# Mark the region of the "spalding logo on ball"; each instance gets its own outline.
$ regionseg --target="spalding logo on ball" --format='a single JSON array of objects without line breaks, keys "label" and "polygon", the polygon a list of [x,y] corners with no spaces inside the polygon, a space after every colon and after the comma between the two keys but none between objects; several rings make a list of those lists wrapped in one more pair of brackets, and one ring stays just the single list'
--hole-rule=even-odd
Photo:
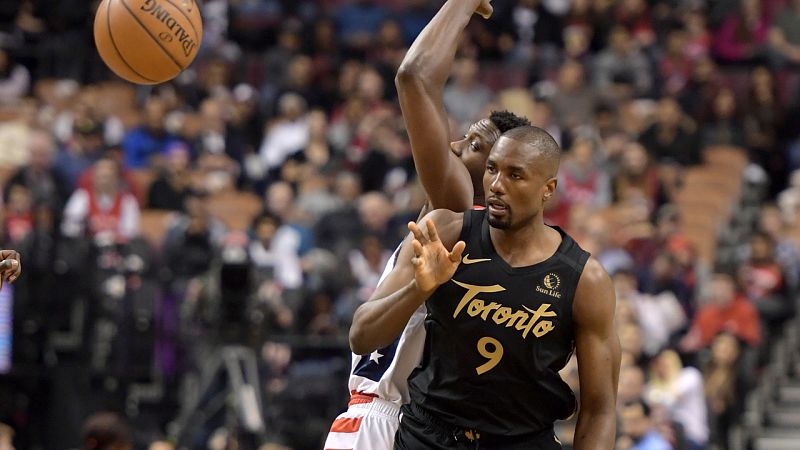
[{"label": "spalding logo on ball", "polygon": [[158,84],[172,79],[189,66],[195,57],[202,39],[202,20],[199,9],[194,0],[103,0],[98,7],[94,23],[94,35],[96,46],[101,57],[108,67],[121,78],[137,84]]}]

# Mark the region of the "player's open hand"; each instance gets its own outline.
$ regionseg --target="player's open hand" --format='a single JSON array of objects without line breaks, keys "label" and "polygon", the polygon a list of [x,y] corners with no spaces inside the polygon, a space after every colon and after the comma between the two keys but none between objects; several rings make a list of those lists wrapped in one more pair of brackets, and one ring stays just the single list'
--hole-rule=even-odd
[{"label": "player's open hand", "polygon": [[15,282],[21,274],[21,262],[19,253],[13,250],[0,250],[0,288],[2,288],[4,282]]},{"label": "player's open hand", "polygon": [[452,251],[448,251],[440,240],[434,223],[430,219],[426,220],[427,236],[414,221],[407,224],[414,237],[412,243],[414,254],[412,261],[415,271],[415,279],[419,289],[426,292],[435,290],[439,286],[449,280],[455,272],[459,264],[466,245],[463,241],[456,242]]},{"label": "player's open hand", "polygon": [[491,4],[491,0],[481,0],[481,2],[477,8],[475,13],[481,16],[485,19],[489,19],[493,13],[493,8]]}]

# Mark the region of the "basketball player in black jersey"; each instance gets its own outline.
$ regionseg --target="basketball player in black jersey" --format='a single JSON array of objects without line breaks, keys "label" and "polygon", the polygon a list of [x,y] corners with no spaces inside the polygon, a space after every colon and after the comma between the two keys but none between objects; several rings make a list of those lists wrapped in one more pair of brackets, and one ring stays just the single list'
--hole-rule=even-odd
[{"label": "basketball player in black jersey", "polygon": [[[541,206],[555,194],[560,148],[545,131],[531,126],[510,130],[497,141],[488,158],[483,180],[488,210],[459,213],[435,209],[424,218],[426,232],[412,222],[395,268],[369,301],[356,310],[350,336],[352,350],[363,355],[392,341],[402,330],[411,314],[424,302],[427,306],[425,355],[409,380],[412,404],[405,406],[394,448],[402,449],[560,449],[553,431],[553,421],[567,418],[578,410],[574,449],[613,449],[615,428],[615,410],[620,350],[614,327],[615,295],[609,276],[596,260],[588,255],[562,230],[544,225]],[[577,350],[580,384],[580,410],[569,387],[558,376],[573,351]]]}]

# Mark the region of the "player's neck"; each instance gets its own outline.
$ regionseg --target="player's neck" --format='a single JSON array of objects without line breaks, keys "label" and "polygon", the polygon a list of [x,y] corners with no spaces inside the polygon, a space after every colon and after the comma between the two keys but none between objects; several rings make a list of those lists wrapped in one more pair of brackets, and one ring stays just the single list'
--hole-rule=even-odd
[{"label": "player's neck", "polygon": [[496,252],[510,265],[515,267],[531,265],[546,260],[555,252],[560,244],[560,236],[558,232],[544,224],[543,217],[540,215],[535,217],[530,225],[512,230],[502,230],[490,226],[490,236]]}]

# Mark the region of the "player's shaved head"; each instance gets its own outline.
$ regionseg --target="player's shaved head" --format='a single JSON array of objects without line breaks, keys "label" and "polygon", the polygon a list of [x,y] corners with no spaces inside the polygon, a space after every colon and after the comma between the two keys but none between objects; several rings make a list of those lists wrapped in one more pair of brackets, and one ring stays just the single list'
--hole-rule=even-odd
[{"label": "player's shaved head", "polygon": [[553,137],[546,131],[540,128],[531,125],[514,128],[504,133],[501,137],[513,140],[527,145],[536,150],[538,154],[536,155],[547,165],[548,173],[551,177],[555,177],[560,163],[561,151],[560,147]]}]

